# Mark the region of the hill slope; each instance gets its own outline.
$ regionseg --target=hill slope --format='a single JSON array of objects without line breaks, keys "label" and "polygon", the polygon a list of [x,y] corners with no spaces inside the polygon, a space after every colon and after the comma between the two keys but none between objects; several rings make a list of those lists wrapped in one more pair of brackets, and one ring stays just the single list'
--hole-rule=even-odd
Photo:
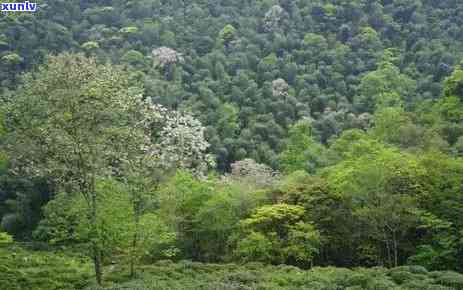
[{"label": "hill slope", "polygon": [[[386,80],[386,91],[392,91],[406,80],[412,81],[410,86],[397,92],[409,107],[421,100],[437,98],[441,95],[443,79],[449,75],[462,56],[462,40],[463,4],[457,1],[413,0],[390,1],[288,0],[249,1],[243,0],[221,1],[162,1],[158,0],[70,1],[39,1],[39,11],[35,14],[8,14],[0,17],[0,81],[2,88],[15,86],[18,72],[29,69],[42,62],[45,55],[69,50],[86,52],[101,59],[129,65],[133,70],[135,79],[145,84],[146,94],[167,106],[188,108],[197,114],[208,127],[208,135],[219,162],[219,169],[226,170],[231,162],[248,157],[278,167],[277,154],[283,149],[288,126],[303,117],[314,119],[319,138],[324,142],[346,129],[365,126],[366,113],[372,113],[372,101],[367,99],[378,92],[361,83],[367,73],[379,69],[386,48],[393,57],[388,59],[404,74],[404,78],[396,78],[394,73],[387,75],[377,75],[372,87],[377,88]],[[169,47],[182,54],[183,62],[154,68],[150,51],[162,46]],[[280,93],[272,91],[272,82],[281,78],[287,84]]]}]

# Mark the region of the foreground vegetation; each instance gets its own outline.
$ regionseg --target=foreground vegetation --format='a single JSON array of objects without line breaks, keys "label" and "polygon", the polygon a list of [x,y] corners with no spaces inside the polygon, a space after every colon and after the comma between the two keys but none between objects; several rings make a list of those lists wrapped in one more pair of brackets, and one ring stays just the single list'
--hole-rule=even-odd
[{"label": "foreground vegetation", "polygon": [[16,290],[73,290],[77,289],[94,290],[116,290],[120,289],[143,290],[277,290],[301,290],[305,289],[318,290],[338,289],[361,290],[375,290],[379,289],[390,290],[424,290],[463,289],[463,275],[449,271],[438,271],[428,272],[425,268],[418,266],[406,266],[388,269],[378,267],[369,269],[359,268],[351,270],[347,269],[330,267],[322,268],[317,267],[310,270],[302,270],[298,268],[289,266],[272,266],[259,263],[239,264],[205,264],[188,261],[181,261],[177,263],[169,261],[160,261],[153,264],[140,266],[140,271],[135,278],[129,277],[129,267],[121,262],[108,267],[104,287],[98,287],[94,285],[94,280],[90,279],[91,267],[90,261],[84,257],[80,257],[68,251],[38,251],[24,248],[20,246],[0,247],[0,259],[2,260],[0,281],[1,289]]},{"label": "foreground vegetation", "polygon": [[92,270],[90,262],[87,258],[61,250],[57,251],[46,250],[35,250],[18,245],[14,245],[6,246],[4,245],[0,247],[0,289],[11,290],[47,290],[70,289],[81,289],[87,286],[90,278],[92,277]]},{"label": "foreground vegetation", "polygon": [[194,263],[190,262],[172,263],[159,263],[143,268],[139,278],[128,282],[124,282],[102,289],[138,289],[155,290],[159,289],[213,290],[299,290],[307,289],[316,290],[338,289],[359,290],[423,290],[463,289],[463,275],[452,272],[428,272],[423,268],[418,266],[400,267],[391,269],[377,268],[348,270],[348,269],[331,267],[325,268],[315,268],[311,270],[302,270],[289,266],[272,266],[256,263],[244,265],[227,264],[223,265]]}]

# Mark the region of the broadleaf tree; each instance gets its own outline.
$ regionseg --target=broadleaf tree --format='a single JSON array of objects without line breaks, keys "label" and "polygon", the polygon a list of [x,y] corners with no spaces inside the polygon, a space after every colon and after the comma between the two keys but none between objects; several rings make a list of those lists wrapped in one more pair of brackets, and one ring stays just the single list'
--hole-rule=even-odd
[{"label": "broadleaf tree", "polygon": [[[98,193],[96,185],[98,179],[116,175],[118,167],[129,156],[128,147],[145,148],[151,139],[146,134],[143,110],[146,106],[139,89],[131,85],[128,74],[119,67],[107,64],[98,64],[95,59],[87,58],[82,55],[63,54],[49,58],[46,64],[40,67],[37,72],[26,74],[23,78],[23,84],[17,91],[14,98],[8,105],[6,117],[6,133],[4,147],[8,154],[12,168],[15,173],[47,178],[57,192],[81,193],[86,202],[87,216],[89,223],[89,234],[96,279],[100,285],[102,281],[102,254],[101,233],[97,225],[98,215]],[[144,150],[145,155],[151,153]]]}]

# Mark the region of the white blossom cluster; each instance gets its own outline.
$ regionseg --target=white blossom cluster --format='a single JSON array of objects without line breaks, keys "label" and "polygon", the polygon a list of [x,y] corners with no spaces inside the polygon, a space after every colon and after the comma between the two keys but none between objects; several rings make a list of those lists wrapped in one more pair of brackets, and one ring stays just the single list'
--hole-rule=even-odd
[{"label": "white blossom cluster", "polygon": [[199,174],[205,173],[209,167],[215,165],[212,156],[206,153],[210,145],[205,139],[205,128],[198,120],[187,114],[179,112],[172,112],[166,115],[165,121],[162,129],[159,135],[159,142],[157,142],[156,147],[159,154],[159,162],[162,167],[173,167],[187,169]]},{"label": "white blossom cluster", "polygon": [[264,27],[265,31],[270,32],[275,30],[278,26],[284,14],[284,10],[281,6],[277,5],[273,5],[270,9],[265,15],[264,22]]},{"label": "white blossom cluster", "polygon": [[152,55],[159,61],[160,65],[164,67],[173,64],[183,61],[183,59],[182,55],[173,49],[172,49],[168,47],[161,47],[157,48],[152,51]]},{"label": "white blossom cluster", "polygon": [[274,97],[284,97],[288,96],[289,86],[287,82],[283,79],[280,78],[275,80],[272,83],[272,92]]},{"label": "white blossom cluster", "polygon": [[264,164],[257,163],[254,159],[244,159],[236,162],[231,165],[231,173],[224,178],[226,182],[229,180],[238,181],[250,184],[259,188],[266,187],[271,185],[278,179],[279,173],[268,166]]},{"label": "white blossom cluster", "polygon": [[210,145],[205,139],[204,133],[205,129],[200,122],[188,114],[175,111],[171,111],[161,105],[153,103],[150,99],[146,99],[138,103],[138,113],[141,115],[139,124],[129,133],[131,135],[130,140],[139,140],[134,144],[130,144],[126,151],[128,155],[118,158],[123,162],[125,170],[132,172],[139,170],[166,169],[186,169],[201,177],[209,168],[215,165],[212,156],[206,153]]}]

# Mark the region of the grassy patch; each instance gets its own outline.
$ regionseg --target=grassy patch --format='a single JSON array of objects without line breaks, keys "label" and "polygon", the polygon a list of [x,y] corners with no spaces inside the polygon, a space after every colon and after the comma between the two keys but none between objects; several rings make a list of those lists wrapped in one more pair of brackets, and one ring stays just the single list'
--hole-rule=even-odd
[{"label": "grassy patch", "polygon": [[91,265],[87,259],[82,257],[58,252],[44,251],[32,251],[19,246],[2,246],[0,250],[0,289],[11,290],[50,290],[81,289],[87,287],[89,279],[92,276]]}]

